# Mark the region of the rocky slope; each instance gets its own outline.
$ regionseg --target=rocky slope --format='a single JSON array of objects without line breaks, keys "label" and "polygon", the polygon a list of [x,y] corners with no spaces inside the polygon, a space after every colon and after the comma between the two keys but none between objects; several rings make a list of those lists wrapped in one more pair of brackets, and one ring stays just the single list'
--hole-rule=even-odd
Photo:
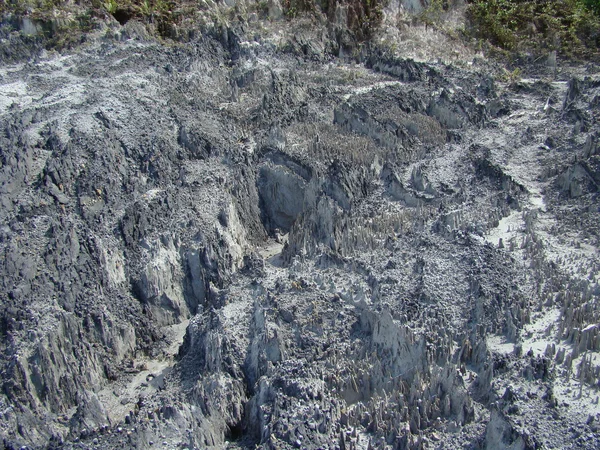
[{"label": "rocky slope", "polygon": [[[598,448],[600,411],[600,241],[600,143],[598,119],[600,84],[597,68],[532,67],[532,77],[509,83],[498,80],[493,63],[462,48],[444,59],[415,59],[436,32],[417,27],[393,49],[388,41],[347,49],[341,29],[304,20],[291,23],[275,21],[209,27],[187,44],[168,45],[152,40],[138,23],[113,24],[76,51],[0,67],[0,221],[2,300],[0,304],[0,432],[5,448],[328,448],[351,449],[395,448]],[[449,43],[443,40],[427,54],[437,56]]]}]

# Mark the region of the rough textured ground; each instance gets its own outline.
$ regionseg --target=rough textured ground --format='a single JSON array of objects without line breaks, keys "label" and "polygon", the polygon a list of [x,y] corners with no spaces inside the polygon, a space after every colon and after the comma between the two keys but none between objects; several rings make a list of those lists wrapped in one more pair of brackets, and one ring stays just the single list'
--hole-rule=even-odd
[{"label": "rough textured ground", "polygon": [[599,448],[600,394],[600,142],[598,118],[600,79],[596,67],[531,68],[532,76],[509,84],[499,80],[493,64],[463,49],[443,61],[435,48],[430,59],[411,53],[414,42],[431,44],[431,30],[414,28],[415,38],[392,50],[384,40],[347,55],[341,34],[301,21],[214,28],[185,45],[165,45],[148,38],[136,24],[114,25],[74,52],[0,67],[0,277],[2,300],[0,304],[0,435],[6,448],[229,448],[452,449]]}]

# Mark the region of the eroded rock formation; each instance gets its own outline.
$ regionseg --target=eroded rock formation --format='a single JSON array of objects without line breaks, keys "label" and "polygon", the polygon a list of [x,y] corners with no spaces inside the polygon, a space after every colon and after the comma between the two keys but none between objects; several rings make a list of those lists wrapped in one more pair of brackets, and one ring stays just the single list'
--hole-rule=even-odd
[{"label": "eroded rock formation", "polygon": [[[253,29],[212,28],[186,45],[166,46],[135,32],[135,25],[117,26],[75,53],[0,68],[0,148],[1,356],[0,433],[7,448],[205,448],[209,447],[318,448],[598,448],[600,362],[599,263],[598,77],[573,70],[552,81],[541,76],[509,84],[494,79],[492,63],[476,58],[471,64],[415,61],[373,46],[349,57],[340,51],[339,35],[304,30],[301,22],[267,35]],[[268,13],[278,17],[276,2]]]}]

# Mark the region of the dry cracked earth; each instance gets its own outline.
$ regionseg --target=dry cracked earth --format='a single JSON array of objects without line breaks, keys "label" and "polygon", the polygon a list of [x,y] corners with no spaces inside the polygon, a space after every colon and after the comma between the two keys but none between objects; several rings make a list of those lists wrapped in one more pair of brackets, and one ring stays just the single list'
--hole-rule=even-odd
[{"label": "dry cracked earth", "polygon": [[0,66],[0,373],[0,437],[6,449],[206,448],[325,449],[600,449],[600,125],[600,73],[596,66],[561,67],[558,73],[538,64],[519,80],[499,80],[494,63],[480,57],[454,62],[419,61],[371,45],[349,57],[335,40],[300,22],[270,33],[218,26],[187,44],[165,45],[150,38],[132,24],[113,27],[75,52],[45,55]]}]

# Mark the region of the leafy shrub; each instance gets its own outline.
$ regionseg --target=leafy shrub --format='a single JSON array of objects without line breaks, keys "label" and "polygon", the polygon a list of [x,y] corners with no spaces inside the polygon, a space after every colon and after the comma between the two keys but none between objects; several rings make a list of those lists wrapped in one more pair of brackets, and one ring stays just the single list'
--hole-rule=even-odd
[{"label": "leafy shrub", "polygon": [[566,56],[589,56],[597,53],[600,46],[600,17],[596,14],[600,12],[600,0],[472,0],[467,12],[473,36],[487,40],[496,46],[509,51],[518,50],[548,51],[555,50]]},{"label": "leafy shrub", "polygon": [[589,9],[593,11],[597,14],[600,14],[600,0],[581,0],[581,4],[582,3]]}]

